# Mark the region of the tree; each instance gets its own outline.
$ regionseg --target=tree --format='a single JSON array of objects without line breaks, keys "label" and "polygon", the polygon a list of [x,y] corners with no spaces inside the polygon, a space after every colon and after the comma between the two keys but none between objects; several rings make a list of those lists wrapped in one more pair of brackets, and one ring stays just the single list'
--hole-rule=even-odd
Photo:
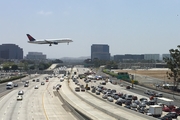
[{"label": "tree", "polygon": [[18,66],[14,64],[14,65],[11,66],[12,71],[13,70],[17,70],[18,68]]},{"label": "tree", "polygon": [[[179,52],[180,46],[176,46],[179,48],[177,49],[171,49],[169,50],[170,54],[170,56],[172,57],[168,58],[169,57],[163,58],[164,60],[167,64],[167,66],[170,70],[170,72],[167,72],[167,75],[168,79],[171,79],[172,77],[174,85],[173,90],[174,92],[178,86],[178,85],[180,81],[179,82],[180,70],[180,50]],[[174,93],[173,91],[173,95],[174,97]]]}]

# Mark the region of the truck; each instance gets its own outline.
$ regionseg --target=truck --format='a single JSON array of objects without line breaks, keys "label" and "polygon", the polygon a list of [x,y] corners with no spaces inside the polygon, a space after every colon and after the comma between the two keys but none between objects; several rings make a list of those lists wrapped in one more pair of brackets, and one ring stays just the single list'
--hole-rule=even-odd
[{"label": "truck", "polygon": [[149,108],[149,110],[147,114],[148,115],[155,117],[161,117],[162,113],[162,106],[156,105],[150,105]]},{"label": "truck", "polygon": [[13,82],[8,82],[6,85],[6,89],[12,89],[14,86]]},{"label": "truck", "polygon": [[157,103],[161,103],[165,105],[169,105],[167,106],[171,105],[174,105],[174,101],[170,99],[161,97],[162,98],[157,97],[156,100]]}]

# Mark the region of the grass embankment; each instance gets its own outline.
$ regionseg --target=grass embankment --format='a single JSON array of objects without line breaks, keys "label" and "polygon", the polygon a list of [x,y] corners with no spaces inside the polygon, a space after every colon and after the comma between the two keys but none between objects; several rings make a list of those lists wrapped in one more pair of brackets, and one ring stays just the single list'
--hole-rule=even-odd
[{"label": "grass embankment", "polygon": [[26,75],[21,75],[23,76],[16,76],[3,80],[0,81],[0,83],[3,83],[15,80],[20,79],[26,77]]},{"label": "grass embankment", "polygon": [[[132,79],[131,81],[130,77],[128,73],[124,73],[124,72],[119,74],[111,71],[107,69],[105,69],[101,72],[103,72],[110,75],[110,76],[115,77],[118,79],[128,82],[132,83]],[[133,80],[134,85],[135,84],[138,84],[138,81],[137,80]]]}]

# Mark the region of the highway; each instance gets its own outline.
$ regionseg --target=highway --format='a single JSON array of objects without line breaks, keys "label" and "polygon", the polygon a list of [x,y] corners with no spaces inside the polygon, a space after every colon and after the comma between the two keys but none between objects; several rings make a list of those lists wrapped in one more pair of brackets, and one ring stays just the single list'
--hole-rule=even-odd
[{"label": "highway", "polygon": [[[49,82],[46,82],[44,77],[48,75],[43,75],[39,76],[34,76],[37,78],[25,78],[21,80],[14,81],[19,84],[19,87],[15,88],[11,90],[6,90],[6,84],[0,84],[0,120],[15,120],[13,119],[22,120],[57,120],[61,119],[68,120],[78,120],[84,117],[84,119],[113,120],[117,119],[124,120],[155,120],[155,118],[136,112],[109,102],[106,100],[102,99],[101,95],[96,95],[90,91],[82,92],[75,92],[75,87],[77,87],[71,79],[66,79],[62,82],[60,82],[59,78],[55,77],[49,78]],[[149,98],[143,94],[140,94],[131,90],[126,90],[125,87],[121,87],[118,85],[114,85],[108,82],[106,85],[107,88],[116,89],[118,93],[119,91],[128,94],[136,95],[140,98],[144,97]],[[77,66],[72,69],[72,73],[77,72],[77,74],[81,74],[90,69],[87,68],[78,67]],[[19,90],[24,90],[23,101],[17,101],[16,99]],[[52,88],[58,84],[62,85],[61,90],[60,88],[59,92]],[[100,84],[100,80],[96,82],[89,82],[89,86],[93,85],[96,86]],[[26,81],[24,80],[29,80],[29,87],[23,87],[24,83],[21,81]],[[86,84],[83,79],[79,79],[80,83],[85,85]],[[31,80],[39,78],[40,82],[34,82]],[[40,85],[43,80],[46,85]],[[40,89],[33,89],[37,85]],[[70,105],[73,109],[68,108],[67,105]],[[71,71],[70,67],[67,71]]]},{"label": "highway", "polygon": [[[16,120],[14,119],[21,120],[57,120],[61,119],[70,120],[76,120],[76,119],[71,113],[66,111],[62,106],[62,104],[56,94],[54,94],[53,86],[58,83],[59,83],[58,79],[54,79],[54,78],[49,79],[49,82],[46,82],[43,78],[48,75],[45,75],[37,78],[41,79],[40,80],[40,82],[32,82],[32,79],[30,79],[29,87],[20,86],[15,89],[12,90],[7,94],[0,98],[0,120]],[[16,99],[19,90],[23,90],[24,91],[23,100],[21,101],[17,101]],[[44,81],[46,85],[41,85],[42,80],[43,81]],[[36,85],[40,88],[38,89],[33,89]]]},{"label": "highway", "polygon": [[[154,120],[156,118],[150,117],[148,116],[140,113],[134,112],[136,111],[129,110],[125,108],[118,106],[114,104],[112,104],[109,102],[108,102],[105,100],[100,99],[92,95],[87,92],[77,92],[74,94],[77,94],[82,100],[87,102],[89,104],[95,107],[105,113],[116,118],[117,119],[126,119],[131,120],[135,119],[140,120],[152,120],[150,119]],[[79,74],[82,74],[82,72],[86,71],[85,68],[75,68],[74,67],[73,72],[75,71]],[[70,84],[70,86],[73,91],[76,86],[72,81],[71,79]],[[109,86],[110,88],[114,88],[114,86]],[[118,88],[119,88],[119,86],[115,86]],[[82,80],[78,80],[81,81],[82,83]],[[90,82],[89,85],[91,84]],[[94,83],[97,84],[99,83]],[[95,101],[97,102],[94,102]]]}]

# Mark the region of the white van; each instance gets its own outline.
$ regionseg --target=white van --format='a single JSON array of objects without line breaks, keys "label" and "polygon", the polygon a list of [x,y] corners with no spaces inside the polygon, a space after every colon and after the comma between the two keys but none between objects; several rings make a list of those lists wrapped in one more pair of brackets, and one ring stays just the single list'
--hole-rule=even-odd
[{"label": "white van", "polygon": [[13,82],[8,82],[6,86],[6,89],[12,89],[14,86]]}]

